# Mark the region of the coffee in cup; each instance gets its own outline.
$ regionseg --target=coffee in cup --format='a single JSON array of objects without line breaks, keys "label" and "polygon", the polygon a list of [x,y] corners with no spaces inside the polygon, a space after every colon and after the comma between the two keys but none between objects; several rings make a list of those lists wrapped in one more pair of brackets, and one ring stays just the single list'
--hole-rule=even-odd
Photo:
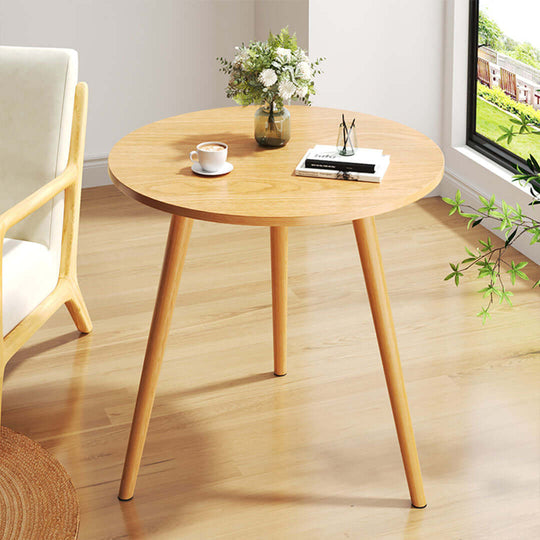
[{"label": "coffee in cup", "polygon": [[221,151],[225,149],[225,146],[224,146],[220,144],[211,143],[209,144],[205,144],[199,148],[202,150],[205,151]]},{"label": "coffee in cup", "polygon": [[[214,141],[206,141],[208,142],[203,142],[196,146],[197,150],[189,152],[191,161],[199,163],[202,169],[206,172],[217,172],[223,168],[226,162],[228,147],[225,143]],[[197,159],[193,159],[196,154]]]}]

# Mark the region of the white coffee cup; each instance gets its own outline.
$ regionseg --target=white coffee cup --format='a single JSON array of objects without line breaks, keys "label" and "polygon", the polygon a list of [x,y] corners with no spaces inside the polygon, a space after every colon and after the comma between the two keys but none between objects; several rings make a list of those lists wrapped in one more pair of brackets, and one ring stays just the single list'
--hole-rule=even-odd
[{"label": "white coffee cup", "polygon": [[[196,146],[197,150],[189,152],[191,161],[196,162],[198,161],[202,169],[207,172],[216,172],[222,169],[226,162],[228,150],[227,144],[215,141],[206,141],[208,142],[203,142]],[[197,155],[197,159],[193,158]]]}]

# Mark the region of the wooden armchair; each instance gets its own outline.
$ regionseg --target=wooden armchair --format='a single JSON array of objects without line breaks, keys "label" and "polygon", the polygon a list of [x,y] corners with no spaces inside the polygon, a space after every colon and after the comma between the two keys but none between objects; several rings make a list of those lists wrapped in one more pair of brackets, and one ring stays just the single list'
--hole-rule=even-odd
[{"label": "wooden armchair", "polygon": [[0,47],[0,251],[1,298],[0,321],[2,332],[0,343],[0,408],[2,384],[5,365],[14,354],[47,320],[62,304],[66,305],[78,329],[86,334],[92,330],[92,324],[78,284],[76,263],[80,200],[87,111],[87,84],[77,82],[77,53],[72,50],[11,47]]}]

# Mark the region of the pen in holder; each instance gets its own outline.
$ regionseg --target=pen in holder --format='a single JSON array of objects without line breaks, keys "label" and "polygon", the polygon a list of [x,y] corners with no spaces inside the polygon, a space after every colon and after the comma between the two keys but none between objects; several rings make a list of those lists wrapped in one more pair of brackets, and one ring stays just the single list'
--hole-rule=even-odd
[{"label": "pen in holder", "polygon": [[355,151],[356,143],[355,118],[349,127],[344,119],[344,115],[342,115],[342,122],[340,123],[336,147],[339,154],[345,156],[354,155]]}]

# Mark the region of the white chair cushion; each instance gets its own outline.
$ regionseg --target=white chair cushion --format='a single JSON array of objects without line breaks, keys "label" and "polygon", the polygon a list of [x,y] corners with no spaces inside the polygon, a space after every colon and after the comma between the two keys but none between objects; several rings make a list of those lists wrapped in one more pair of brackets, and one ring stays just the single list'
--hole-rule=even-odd
[{"label": "white chair cushion", "polygon": [[[63,172],[68,160],[75,89],[77,83],[78,60],[76,51],[65,49],[0,46],[0,214]],[[41,243],[50,248],[59,259],[62,232],[63,210],[63,195],[60,195],[7,232],[11,238]]]},{"label": "white chair cushion", "polygon": [[58,266],[52,252],[46,247],[39,243],[18,240],[5,237],[3,244],[2,271],[2,296],[3,336],[10,332],[14,327],[43,301],[54,289],[58,280]]}]

